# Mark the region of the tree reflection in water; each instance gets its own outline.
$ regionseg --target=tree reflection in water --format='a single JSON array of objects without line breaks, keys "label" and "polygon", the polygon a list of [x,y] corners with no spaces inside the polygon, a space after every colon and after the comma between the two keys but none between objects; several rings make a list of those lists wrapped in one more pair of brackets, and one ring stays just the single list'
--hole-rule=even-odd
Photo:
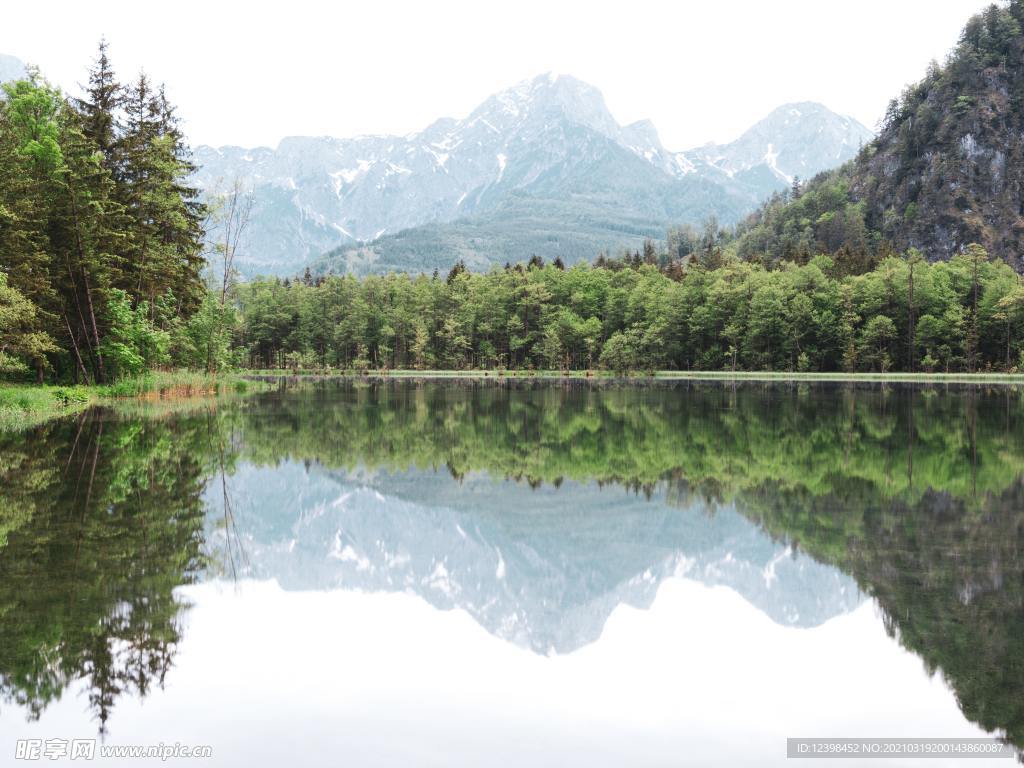
[{"label": "tree reflection in water", "polygon": [[[767,533],[854,577],[862,590],[877,599],[891,633],[950,683],[966,716],[1019,746],[1024,743],[1024,398],[1017,388],[745,385],[693,384],[631,387],[392,382],[291,387],[222,406],[154,416],[95,411],[0,441],[0,692],[34,718],[76,678],[87,681],[91,709],[103,728],[119,695],[141,696],[167,678],[181,634],[182,603],[172,591],[208,572],[235,577],[248,562],[226,481],[240,461],[271,467],[286,459],[341,469],[447,468],[456,483],[469,471],[556,487],[566,479],[614,483],[647,493],[660,486],[678,505],[731,503]],[[221,489],[220,521],[206,521],[202,495],[218,483]]]}]

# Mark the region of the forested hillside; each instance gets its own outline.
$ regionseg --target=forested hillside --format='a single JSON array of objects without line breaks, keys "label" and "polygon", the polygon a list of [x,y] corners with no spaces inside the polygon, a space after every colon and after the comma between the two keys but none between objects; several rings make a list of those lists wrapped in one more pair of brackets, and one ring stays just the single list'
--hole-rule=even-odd
[{"label": "forested hillside", "polygon": [[1024,1],[1013,0],[1007,4],[991,7],[969,20],[955,49],[944,64],[932,63],[925,78],[889,104],[880,135],[843,168],[820,175],[803,188],[774,197],[741,227],[736,250],[741,257],[804,260],[821,251],[862,263],[889,252],[917,247],[928,260],[947,259],[974,241],[1020,270],[1024,241]]},{"label": "forested hillside", "polygon": [[102,44],[83,96],[70,100],[34,70],[24,79],[4,83],[0,109],[0,373],[16,373],[31,368],[36,377],[93,382],[109,381],[156,365],[191,361],[198,353],[190,347],[188,324],[207,298],[202,280],[204,208],[187,182],[193,170],[189,150],[165,93],[142,75],[128,86],[118,82]]}]

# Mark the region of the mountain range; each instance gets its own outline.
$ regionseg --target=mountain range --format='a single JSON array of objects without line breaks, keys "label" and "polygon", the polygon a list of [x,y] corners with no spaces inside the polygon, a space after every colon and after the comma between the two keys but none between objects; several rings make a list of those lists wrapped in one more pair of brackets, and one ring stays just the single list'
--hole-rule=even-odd
[{"label": "mountain range", "polygon": [[[782,105],[730,143],[706,145],[683,152],[667,151],[650,120],[621,126],[611,114],[599,89],[570,76],[544,74],[490,96],[464,119],[443,118],[408,136],[286,137],[275,149],[197,146],[195,183],[211,200],[238,178],[254,192],[253,214],[235,266],[244,274],[295,274],[310,265],[318,272],[426,271],[450,268],[459,258],[474,269],[536,255],[570,262],[639,247],[645,238],[662,239],[668,226],[699,223],[712,216],[725,225],[740,220],[773,192],[850,160],[873,135],[864,125],[811,102]],[[26,68],[17,58],[0,55],[0,81],[23,77]],[[220,237],[214,226],[210,240]]]},{"label": "mountain range", "polygon": [[405,136],[317,137],[288,137],[275,148],[197,147],[198,184],[211,193],[234,178],[244,178],[254,189],[254,212],[240,265],[242,272],[290,274],[313,262],[319,271],[366,273],[398,269],[413,271],[446,270],[459,258],[475,269],[537,255],[569,262],[593,257],[600,251],[639,247],[645,238],[662,239],[668,226],[716,217],[722,224],[737,221],[771,193],[850,159],[873,134],[852,118],[840,116],[815,103],[788,104],[778,108],[735,141],[678,152],[666,150],[649,120],[622,126],[613,118],[599,89],[570,76],[545,74],[489,97],[465,119],[442,118],[420,132]]}]

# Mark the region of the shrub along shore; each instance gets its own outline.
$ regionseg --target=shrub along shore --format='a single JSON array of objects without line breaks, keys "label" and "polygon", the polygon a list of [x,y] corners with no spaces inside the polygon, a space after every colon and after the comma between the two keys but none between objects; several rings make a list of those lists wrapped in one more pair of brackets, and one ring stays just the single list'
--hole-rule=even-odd
[{"label": "shrub along shore", "polygon": [[187,371],[154,371],[109,385],[86,385],[58,386],[31,384],[0,384],[0,432],[22,430],[55,418],[74,414],[90,406],[128,401],[171,400],[245,393],[260,386],[246,380],[240,374],[211,374]]}]

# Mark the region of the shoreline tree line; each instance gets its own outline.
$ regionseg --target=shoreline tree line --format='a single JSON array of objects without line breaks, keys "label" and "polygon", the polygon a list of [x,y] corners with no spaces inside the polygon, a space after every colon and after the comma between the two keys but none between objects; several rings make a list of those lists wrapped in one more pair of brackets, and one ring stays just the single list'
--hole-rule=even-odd
[{"label": "shoreline tree line", "polygon": [[714,267],[695,257],[669,260],[651,244],[640,254],[567,267],[535,257],[528,263],[473,274],[458,263],[447,276],[392,274],[365,277],[339,276],[257,280],[236,286],[240,321],[235,333],[238,364],[249,368],[432,369],[605,369],[618,372],[651,370],[820,371],[871,372],[1015,371],[1024,366],[1024,287],[1013,269],[975,245],[946,262],[927,263],[918,251],[886,257],[866,273],[850,274],[838,259],[820,254],[802,264],[785,261],[770,266],[716,254]]}]

